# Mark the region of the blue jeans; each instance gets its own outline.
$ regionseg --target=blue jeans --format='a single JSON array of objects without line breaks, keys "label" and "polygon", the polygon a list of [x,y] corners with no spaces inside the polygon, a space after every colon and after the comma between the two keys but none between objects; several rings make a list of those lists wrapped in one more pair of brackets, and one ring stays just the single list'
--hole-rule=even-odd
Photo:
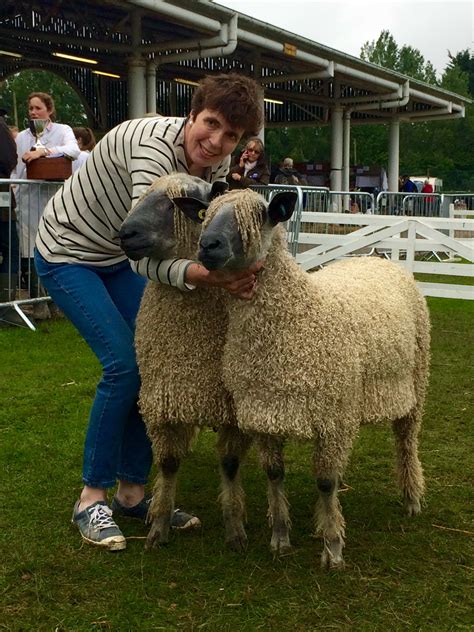
[{"label": "blue jeans", "polygon": [[77,328],[99,360],[103,369],[103,375],[98,385],[90,415],[84,450],[83,481],[86,485],[96,488],[106,488],[114,486],[117,479],[140,484],[146,483],[152,460],[151,447],[143,421],[138,411],[137,402],[140,382],[134,347],[134,335],[135,321],[146,280],[135,274],[127,261],[112,266],[102,267],[80,264],[50,264],[35,250],[35,266],[42,283],[55,303]]}]

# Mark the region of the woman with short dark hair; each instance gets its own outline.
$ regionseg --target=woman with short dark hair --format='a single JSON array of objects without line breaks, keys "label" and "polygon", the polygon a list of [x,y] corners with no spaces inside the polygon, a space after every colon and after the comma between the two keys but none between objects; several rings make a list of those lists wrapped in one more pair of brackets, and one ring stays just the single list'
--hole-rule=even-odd
[{"label": "woman with short dark hair", "polygon": [[[134,351],[135,321],[146,279],[173,286],[184,292],[200,287],[219,287],[245,300],[253,297],[256,272],[262,264],[240,273],[210,272],[197,262],[182,259],[129,261],[121,248],[119,234],[121,225],[142,194],[156,178],[174,172],[191,174],[211,183],[224,180],[229,168],[230,156],[243,136],[257,133],[263,121],[259,87],[253,80],[235,74],[206,77],[195,92],[189,116],[182,118],[157,116],[125,121],[106,134],[94,148],[85,164],[68,179],[46,207],[37,236],[35,261],[39,276],[54,301],[70,319],[84,337],[102,364],[103,374],[98,386],[90,415],[84,453],[83,478],[84,487],[73,511],[73,520],[85,541],[110,550],[124,550],[126,541],[111,513],[145,519],[148,509],[144,491],[152,459],[151,447],[137,404],[140,381]],[[173,517],[172,526],[184,528],[198,524],[197,518],[181,511]],[[118,488],[110,508],[106,492],[118,481]]]}]

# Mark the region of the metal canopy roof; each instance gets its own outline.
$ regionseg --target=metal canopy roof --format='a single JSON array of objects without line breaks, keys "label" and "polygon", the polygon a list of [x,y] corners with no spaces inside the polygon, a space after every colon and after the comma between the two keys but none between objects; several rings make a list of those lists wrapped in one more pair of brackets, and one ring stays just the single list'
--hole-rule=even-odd
[{"label": "metal canopy roof", "polygon": [[[386,122],[395,118],[412,122],[462,117],[468,99],[366,62],[231,10],[208,0],[84,0],[80,2],[59,0],[3,0],[0,21],[0,50],[22,56],[14,57],[0,53],[0,80],[24,69],[34,68],[52,71],[66,78],[82,98],[92,126],[107,128],[127,118],[127,79],[134,64],[146,64],[146,72],[156,74],[156,109],[164,114],[187,115],[192,88],[182,80],[195,82],[206,73],[236,71],[255,77],[264,86],[265,98],[283,102],[266,104],[266,127],[316,125],[328,123],[335,108],[343,108],[352,123]],[[52,56],[55,51],[94,60],[97,64],[60,59]],[[94,74],[94,70],[120,75],[120,80]]]}]

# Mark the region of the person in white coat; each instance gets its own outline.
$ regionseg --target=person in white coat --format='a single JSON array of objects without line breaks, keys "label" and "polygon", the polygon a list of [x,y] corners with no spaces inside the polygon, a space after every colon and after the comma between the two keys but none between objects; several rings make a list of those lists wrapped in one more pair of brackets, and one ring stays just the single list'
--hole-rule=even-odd
[{"label": "person in white coat", "polygon": [[[36,139],[30,129],[25,129],[17,135],[16,140],[18,160],[16,166],[11,175],[15,179],[26,179],[27,175],[26,170],[27,164],[41,157],[62,155],[74,161],[79,156],[80,150],[71,127],[67,125],[54,122],[56,112],[53,99],[48,93],[34,92],[28,96],[28,115],[30,120],[41,119],[50,121],[40,139],[42,147],[35,148]],[[57,186],[44,184],[35,184],[31,183],[16,186],[17,213],[23,276],[26,280],[31,297],[36,297],[38,293],[37,282],[35,278],[33,261],[35,238],[39,222],[45,206],[50,197],[55,193]]]}]

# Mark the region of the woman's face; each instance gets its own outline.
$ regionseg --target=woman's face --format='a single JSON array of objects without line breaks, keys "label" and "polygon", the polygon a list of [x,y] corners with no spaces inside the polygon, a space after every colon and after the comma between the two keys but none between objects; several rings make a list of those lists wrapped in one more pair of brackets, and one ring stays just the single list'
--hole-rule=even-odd
[{"label": "woman's face", "polygon": [[48,110],[47,106],[42,100],[37,97],[32,97],[29,101],[28,107],[29,119],[46,119],[50,118],[52,110]]},{"label": "woman's face", "polygon": [[249,162],[253,162],[257,161],[260,156],[261,152],[260,149],[256,143],[250,142],[245,151],[246,151],[248,158]]},{"label": "woman's face", "polygon": [[205,168],[217,164],[232,153],[240,140],[244,130],[230,125],[219,111],[205,109],[195,116],[192,111],[185,132],[185,153],[189,168],[193,166]]}]

